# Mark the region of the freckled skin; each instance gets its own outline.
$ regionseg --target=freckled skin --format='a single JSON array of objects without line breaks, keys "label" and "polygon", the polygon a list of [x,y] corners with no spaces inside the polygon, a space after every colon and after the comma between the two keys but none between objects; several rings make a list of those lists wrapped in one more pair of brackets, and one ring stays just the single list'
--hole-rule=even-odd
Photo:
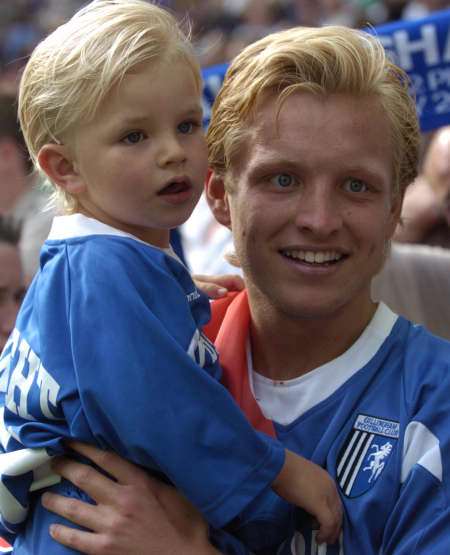
[{"label": "freckled skin", "polygon": [[[377,102],[370,98],[357,99],[342,94],[323,98],[306,93],[295,93],[288,98],[281,109],[277,126],[275,120],[276,108],[275,99],[269,98],[259,109],[253,120],[245,152],[233,168],[232,187],[226,195],[237,254],[247,278],[253,317],[258,321],[258,313],[270,313],[273,320],[286,319],[312,321],[320,318],[321,324],[345,322],[344,328],[363,329],[375,309],[369,295],[371,280],[383,263],[387,244],[398,220],[400,203],[392,197],[392,160],[388,121]],[[318,269],[283,256],[282,251],[289,248],[337,251],[343,255],[342,261]]]}]

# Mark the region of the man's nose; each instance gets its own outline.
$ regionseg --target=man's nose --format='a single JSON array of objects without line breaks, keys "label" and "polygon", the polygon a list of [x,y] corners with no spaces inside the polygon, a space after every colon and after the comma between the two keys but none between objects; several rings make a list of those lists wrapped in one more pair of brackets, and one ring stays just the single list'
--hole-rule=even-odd
[{"label": "man's nose", "polygon": [[333,188],[325,184],[312,184],[303,189],[296,206],[296,217],[295,222],[297,227],[302,230],[315,234],[317,236],[326,238],[340,229],[343,223],[342,212],[340,204],[336,198]]},{"label": "man's nose", "polygon": [[161,138],[160,143],[158,147],[157,162],[160,167],[165,167],[169,165],[178,165],[182,163],[186,160],[186,152],[181,140],[177,135],[168,134]]}]

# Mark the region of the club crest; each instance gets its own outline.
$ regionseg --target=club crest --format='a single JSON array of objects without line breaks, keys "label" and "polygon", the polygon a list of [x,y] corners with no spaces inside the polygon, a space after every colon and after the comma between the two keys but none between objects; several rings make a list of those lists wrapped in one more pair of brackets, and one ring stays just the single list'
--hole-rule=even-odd
[{"label": "club crest", "polygon": [[394,421],[366,415],[359,414],[351,431],[340,453],[337,463],[337,480],[342,491],[347,497],[356,497],[368,491],[379,478],[386,466],[394,450],[399,437],[399,423]]}]

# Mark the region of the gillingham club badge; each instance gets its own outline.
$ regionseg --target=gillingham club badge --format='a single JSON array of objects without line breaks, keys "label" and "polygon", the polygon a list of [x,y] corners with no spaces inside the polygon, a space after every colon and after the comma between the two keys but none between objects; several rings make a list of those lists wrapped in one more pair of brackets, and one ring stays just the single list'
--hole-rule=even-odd
[{"label": "gillingham club badge", "polygon": [[399,436],[399,422],[367,415],[359,414],[351,431],[340,453],[337,464],[337,480],[342,491],[348,498],[356,497],[366,492],[374,485],[381,475],[395,449]]}]

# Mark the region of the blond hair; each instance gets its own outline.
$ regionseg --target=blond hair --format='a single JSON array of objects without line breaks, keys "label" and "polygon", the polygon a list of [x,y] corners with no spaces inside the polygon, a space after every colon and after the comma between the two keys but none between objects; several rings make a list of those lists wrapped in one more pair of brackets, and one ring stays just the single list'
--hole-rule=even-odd
[{"label": "blond hair", "polygon": [[[19,91],[19,118],[25,140],[32,160],[38,169],[37,155],[42,147],[47,143],[61,144],[68,140],[72,131],[79,125],[93,118],[102,102],[111,90],[137,64],[162,61],[169,63],[175,59],[184,59],[192,69],[200,92],[201,88],[200,69],[188,36],[184,33],[176,19],[167,11],[143,0],[94,0],[75,14],[69,21],[56,29],[35,48],[26,66],[21,79]],[[56,189],[54,198],[62,201],[65,209],[69,212],[76,208],[76,200],[60,189]]]},{"label": "blond hair", "polygon": [[278,108],[292,92],[303,91],[323,95],[342,93],[358,96],[371,95],[378,98],[390,122],[392,138],[394,165],[394,176],[393,191],[402,193],[416,176],[420,136],[414,102],[409,93],[409,83],[406,74],[389,60],[379,40],[364,32],[340,26],[331,26],[320,28],[294,28],[269,35],[245,48],[234,60],[228,70],[221,90],[214,103],[211,120],[207,135],[211,168],[221,175],[225,175],[232,165],[233,157],[242,144],[258,102],[264,94],[273,93],[278,94]]}]

